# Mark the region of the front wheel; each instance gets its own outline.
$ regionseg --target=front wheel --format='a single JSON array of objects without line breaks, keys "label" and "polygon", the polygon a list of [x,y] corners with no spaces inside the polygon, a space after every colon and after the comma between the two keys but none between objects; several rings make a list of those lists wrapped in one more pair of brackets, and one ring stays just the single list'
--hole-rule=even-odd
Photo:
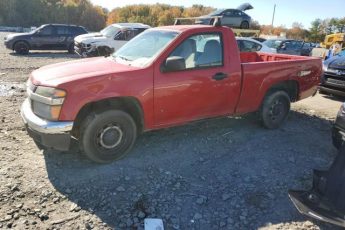
[{"label": "front wheel", "polygon": [[15,43],[14,48],[15,52],[18,54],[24,55],[29,53],[29,47],[27,43],[22,41],[18,41],[20,42]]},{"label": "front wheel", "polygon": [[131,116],[125,112],[118,110],[111,110],[100,113],[92,113],[85,119],[81,126],[81,134],[79,140],[81,148],[88,158],[93,161],[99,163],[108,163],[121,158],[127,154],[134,144],[137,134],[137,128],[135,123]]},{"label": "front wheel", "polygon": [[277,91],[267,95],[264,100],[260,113],[263,126],[269,129],[275,129],[279,127],[285,120],[287,117],[290,110],[290,98],[288,94],[284,91]]}]

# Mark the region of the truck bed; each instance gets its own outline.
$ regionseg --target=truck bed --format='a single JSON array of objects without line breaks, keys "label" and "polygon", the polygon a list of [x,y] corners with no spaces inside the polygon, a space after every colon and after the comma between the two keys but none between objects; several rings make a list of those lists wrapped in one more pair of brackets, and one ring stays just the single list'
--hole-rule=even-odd
[{"label": "truck bed", "polygon": [[253,52],[245,52],[240,54],[242,73],[242,87],[241,94],[236,111],[237,115],[246,112],[253,112],[258,110],[265,95],[270,86],[286,81],[292,84],[297,84],[299,91],[298,95],[296,95],[295,101],[314,95],[320,81],[322,61],[318,58],[289,55]]},{"label": "truck bed", "polygon": [[265,62],[284,61],[290,61],[299,60],[310,59],[310,57],[300,56],[291,55],[279,54],[270,53],[252,52],[242,52],[241,51],[240,56],[241,63],[246,63],[261,62]]}]

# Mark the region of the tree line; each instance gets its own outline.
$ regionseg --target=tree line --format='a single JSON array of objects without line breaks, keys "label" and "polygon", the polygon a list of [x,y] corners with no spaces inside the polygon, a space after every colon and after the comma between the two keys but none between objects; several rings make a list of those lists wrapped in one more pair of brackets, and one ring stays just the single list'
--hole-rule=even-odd
[{"label": "tree line", "polygon": [[[53,23],[58,23],[75,24],[84,26],[90,31],[98,31],[110,24],[120,22],[140,22],[153,26],[172,25],[176,17],[196,17],[207,14],[215,10],[214,8],[201,5],[194,5],[190,7],[174,6],[166,4],[157,4],[151,5],[145,4],[133,5],[116,8],[109,12],[108,10],[101,7],[93,5],[89,0],[0,0],[0,26],[16,26],[25,27],[38,26],[42,24]],[[269,25],[260,25],[257,21],[253,21],[251,28],[260,30],[262,34],[280,35],[282,32],[286,34],[288,38],[297,39],[302,39],[314,42],[321,42],[327,34],[338,32],[345,32],[345,16],[344,18],[316,19],[312,22],[309,29],[304,28],[302,24],[297,22],[292,23],[292,27],[280,26],[273,27]]]},{"label": "tree line", "polygon": [[108,12],[107,10],[98,6],[94,6],[89,0],[0,0],[0,25],[7,26],[15,26],[24,27],[39,26],[43,24],[53,23],[74,24],[85,26],[87,28],[92,31],[101,29],[105,26]]},{"label": "tree line", "polygon": [[319,42],[323,41],[326,35],[334,33],[345,33],[345,17],[343,18],[338,18],[320,19],[316,19],[311,22],[311,26],[309,29],[305,29],[301,23],[296,22],[292,23],[292,27],[288,29],[284,26],[273,27],[270,25],[264,25],[260,26],[260,30],[262,34],[271,34],[279,36],[281,33],[285,33],[288,38],[295,39],[306,40],[312,42]]}]

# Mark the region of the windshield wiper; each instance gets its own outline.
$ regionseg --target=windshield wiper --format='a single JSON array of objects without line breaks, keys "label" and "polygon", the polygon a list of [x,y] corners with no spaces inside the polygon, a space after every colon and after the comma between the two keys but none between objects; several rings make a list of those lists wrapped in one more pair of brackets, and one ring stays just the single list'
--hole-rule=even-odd
[{"label": "windshield wiper", "polygon": [[122,56],[117,56],[115,57],[119,57],[119,58],[124,60],[127,61],[134,61],[132,60]]}]

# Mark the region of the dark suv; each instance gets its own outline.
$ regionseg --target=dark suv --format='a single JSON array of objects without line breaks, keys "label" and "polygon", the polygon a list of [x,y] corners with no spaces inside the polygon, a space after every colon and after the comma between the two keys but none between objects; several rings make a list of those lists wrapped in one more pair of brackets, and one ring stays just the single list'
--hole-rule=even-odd
[{"label": "dark suv", "polygon": [[35,30],[28,33],[23,33],[11,34],[5,37],[5,46],[9,49],[13,50],[19,54],[28,54],[29,50],[68,50],[69,53],[74,53],[74,37],[83,34],[88,33],[84,27],[72,25],[56,24],[46,24],[48,25],[43,25]]},{"label": "dark suv", "polygon": [[270,39],[263,42],[263,44],[264,44],[270,48],[278,53],[284,54],[295,55],[305,56],[309,56],[312,49],[310,43],[305,43],[304,41],[287,39]]}]

